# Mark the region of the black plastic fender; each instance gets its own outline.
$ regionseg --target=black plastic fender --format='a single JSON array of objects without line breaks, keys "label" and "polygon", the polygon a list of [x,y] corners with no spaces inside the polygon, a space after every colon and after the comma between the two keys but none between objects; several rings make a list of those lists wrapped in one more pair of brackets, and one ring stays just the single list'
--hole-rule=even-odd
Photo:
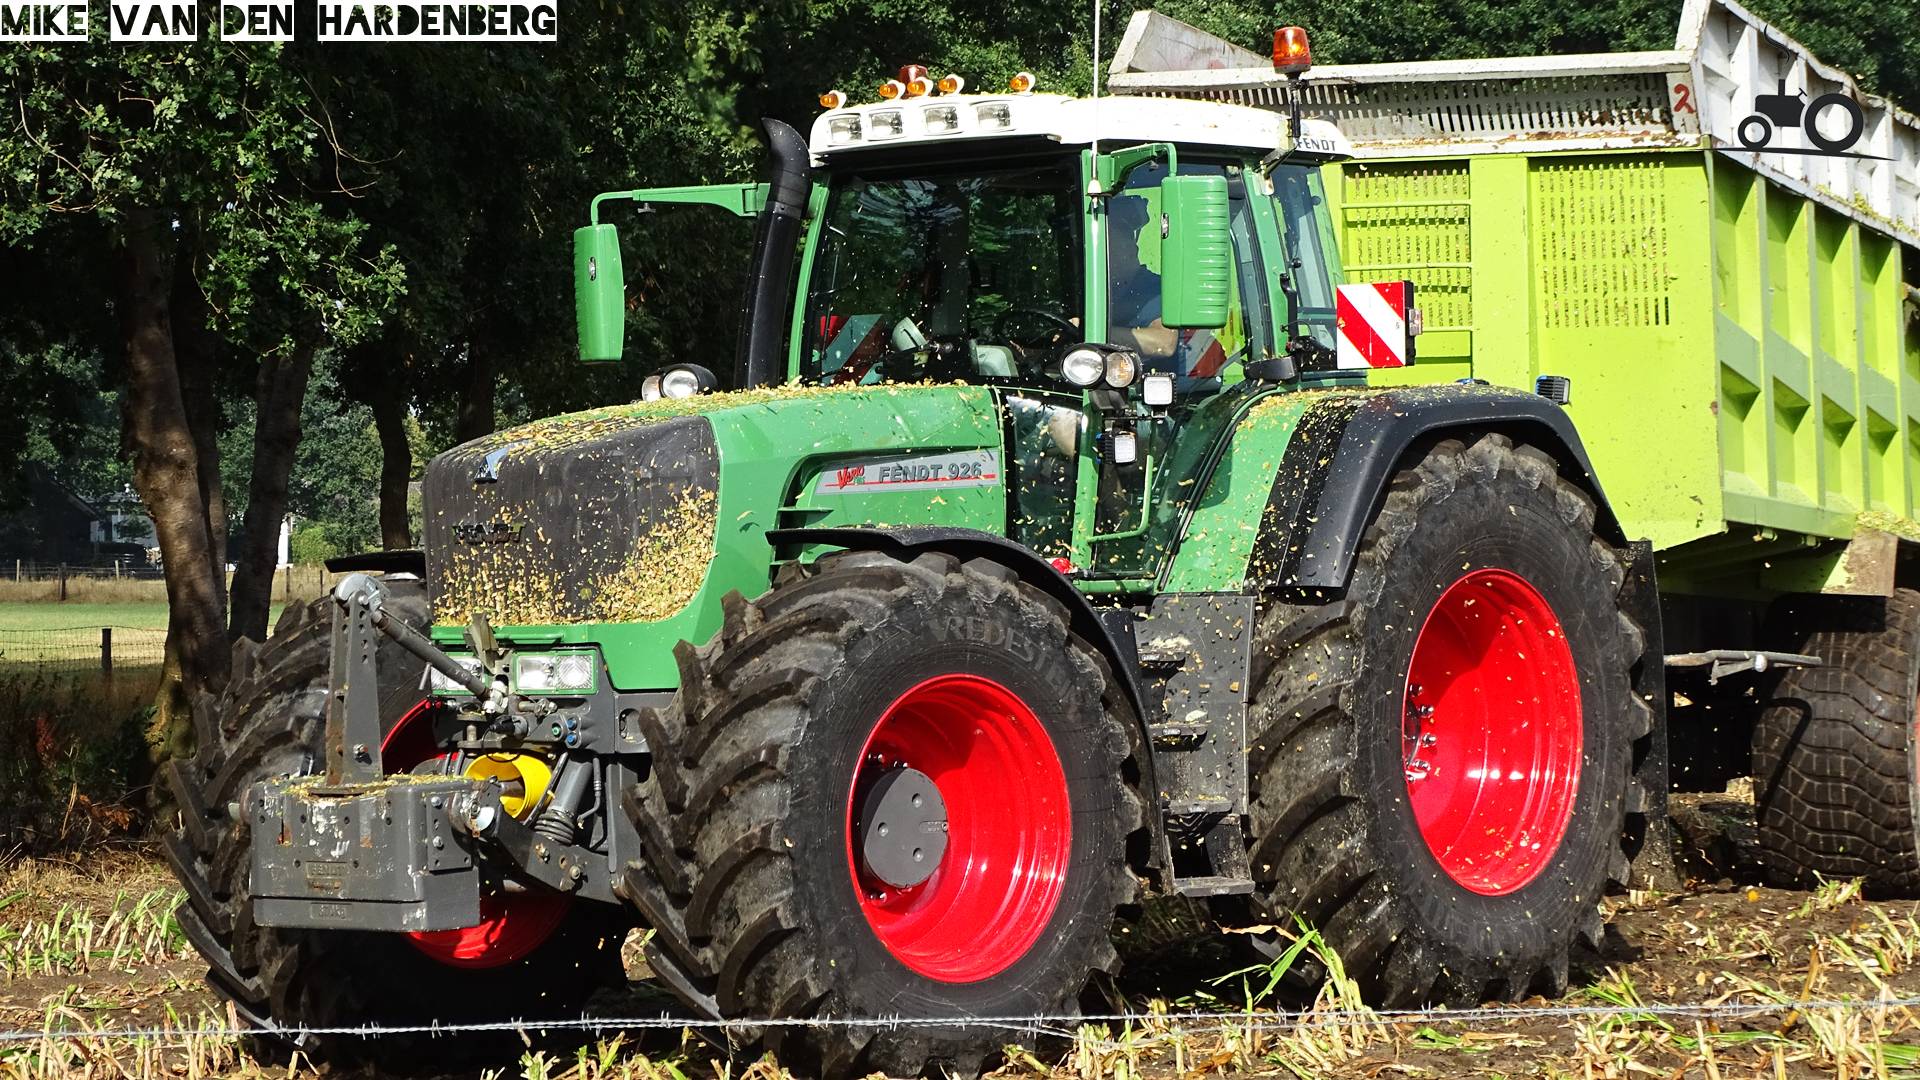
[{"label": "black plastic fender", "polygon": [[1392,476],[1416,454],[1443,438],[1458,437],[1468,440],[1493,431],[1546,452],[1558,462],[1562,475],[1591,494],[1597,503],[1596,529],[1607,539],[1622,546],[1627,542],[1572,422],[1564,409],[1536,395],[1503,388],[1448,385],[1399,388],[1370,394],[1332,395],[1303,414],[1285,451],[1260,523],[1248,583],[1263,590],[1336,590],[1345,587],[1361,538],[1381,503]]}]

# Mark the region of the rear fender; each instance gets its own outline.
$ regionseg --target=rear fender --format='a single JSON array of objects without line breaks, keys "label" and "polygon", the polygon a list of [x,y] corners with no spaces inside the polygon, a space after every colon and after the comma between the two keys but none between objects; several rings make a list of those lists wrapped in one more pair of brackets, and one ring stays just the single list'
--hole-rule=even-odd
[{"label": "rear fender", "polygon": [[1562,475],[1592,496],[1597,504],[1596,532],[1617,546],[1627,543],[1620,524],[1607,501],[1570,417],[1558,406],[1533,394],[1496,388],[1431,386],[1402,388],[1367,394],[1331,396],[1306,410],[1284,452],[1262,514],[1247,575],[1250,587],[1313,594],[1345,588],[1363,534],[1377,511],[1395,474],[1435,443],[1452,437],[1469,443],[1484,434],[1499,433],[1553,456]]}]

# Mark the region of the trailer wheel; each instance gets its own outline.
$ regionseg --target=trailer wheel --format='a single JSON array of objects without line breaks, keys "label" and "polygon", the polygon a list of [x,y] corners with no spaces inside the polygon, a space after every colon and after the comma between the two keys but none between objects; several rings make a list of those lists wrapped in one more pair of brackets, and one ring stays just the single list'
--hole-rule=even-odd
[{"label": "trailer wheel", "polygon": [[[187,894],[176,915],[184,934],[209,963],[209,980],[250,1021],[283,1029],[574,1017],[592,990],[625,984],[619,954],[625,924],[617,908],[532,897],[529,905],[482,903],[491,920],[478,929],[421,935],[289,930],[254,925],[248,883],[250,860],[248,820],[235,812],[252,783],[274,776],[314,773],[323,761],[324,706],[327,695],[331,600],[289,606],[265,645],[243,640],[236,646],[232,679],[221,697],[195,703],[196,753],[169,766],[166,775],[180,810],[180,825],[164,844],[164,854]],[[421,708],[421,662],[385,640],[378,653],[390,768],[421,759],[415,745]],[[307,1036],[298,1047],[312,1058],[350,1060],[394,1050],[395,1040]],[[388,608],[420,627],[429,621],[423,591],[392,580]],[[255,1051],[269,1056],[285,1051],[288,1039],[256,1039]],[[497,1043],[468,1038],[458,1044],[462,1052],[485,1053]],[[434,1053],[444,1055],[451,1041],[440,1040]]]},{"label": "trailer wheel", "polygon": [[826,556],[751,603],[730,595],[724,629],[706,647],[678,646],[681,687],[670,706],[641,716],[654,768],[624,799],[645,847],[619,887],[654,931],[647,956],[664,983],[694,1006],[727,1017],[836,1020],[897,1016],[921,1022],[900,1025],[781,1025],[763,1029],[758,1041],[796,1071],[913,1076],[934,1068],[969,1076],[1018,1034],[1004,1027],[940,1023],[944,1019],[1071,1014],[1092,973],[1118,967],[1109,932],[1116,910],[1134,900],[1138,885],[1126,862],[1127,838],[1142,825],[1141,800],[1128,782],[1130,708],[1100,654],[1072,633],[1061,605],[992,561],[852,552]]},{"label": "trailer wheel", "polygon": [[1772,614],[1791,650],[1821,657],[1824,667],[1780,670],[1770,682],[1753,733],[1753,761],[1757,824],[1763,864],[1772,878],[1784,884],[1809,885],[1820,879],[1863,879],[1874,891],[1910,894],[1920,889],[1920,855],[1916,855],[1916,686],[1920,681],[1920,593],[1900,588],[1887,598],[1810,596],[1784,599]]},{"label": "trailer wheel", "polygon": [[1270,606],[1257,627],[1251,716],[1252,864],[1258,900],[1276,920],[1298,915],[1317,927],[1373,1000],[1395,1008],[1436,1000],[1454,1004],[1562,991],[1575,938],[1598,944],[1600,894],[1628,874],[1622,829],[1631,786],[1632,743],[1650,730],[1651,712],[1629,688],[1644,637],[1620,607],[1623,559],[1594,532],[1594,503],[1537,450],[1488,434],[1471,446],[1445,441],[1397,475],[1364,538],[1344,597],[1322,606]]}]

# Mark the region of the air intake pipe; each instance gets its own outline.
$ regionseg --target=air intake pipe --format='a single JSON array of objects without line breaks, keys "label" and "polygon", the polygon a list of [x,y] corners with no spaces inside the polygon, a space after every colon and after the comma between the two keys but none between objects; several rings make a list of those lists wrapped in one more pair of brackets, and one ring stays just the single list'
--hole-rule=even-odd
[{"label": "air intake pipe", "polygon": [[735,384],[742,389],[784,382],[786,337],[790,322],[795,257],[812,189],[810,153],[806,142],[790,125],[768,118],[763,121],[772,163],[768,195],[757,222],[753,257],[743,303]]}]

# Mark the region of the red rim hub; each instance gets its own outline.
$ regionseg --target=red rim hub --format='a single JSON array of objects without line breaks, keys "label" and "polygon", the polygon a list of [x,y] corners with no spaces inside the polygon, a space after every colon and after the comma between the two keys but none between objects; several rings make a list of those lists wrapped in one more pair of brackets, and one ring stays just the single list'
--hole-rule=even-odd
[{"label": "red rim hub", "polygon": [[[927,978],[950,983],[974,982],[999,974],[1025,955],[1042,934],[1060,900],[1071,854],[1072,825],[1067,783],[1054,745],[1036,715],[1015,693],[991,679],[969,673],[933,677],[908,690],[887,708],[863,745],[848,793],[845,833],[851,878],[862,912],[881,943],[904,965]],[[904,889],[889,885],[864,865],[858,836],[860,809],[877,783],[903,769],[915,770],[933,782],[946,809],[946,843],[935,870],[922,882]]]},{"label": "red rim hub", "polygon": [[1505,569],[1481,569],[1458,578],[1439,598],[1416,638],[1405,689],[1402,736],[1406,780],[1412,809],[1425,844],[1448,875],[1461,886],[1485,896],[1512,893],[1532,881],[1551,861],[1571,817],[1581,770],[1583,727],[1577,668],[1560,622],[1543,596],[1523,577]]},{"label": "red rim hub", "polygon": [[[448,966],[481,969],[503,966],[523,958],[548,939],[565,920],[573,898],[559,893],[533,891],[512,893],[498,892],[483,893],[480,899],[480,922],[475,926],[451,930],[407,933],[406,937],[425,955]],[[416,705],[389,732],[382,744],[383,767],[387,773],[406,773],[428,760],[445,757],[433,741],[431,715],[438,703],[428,700]]]}]

